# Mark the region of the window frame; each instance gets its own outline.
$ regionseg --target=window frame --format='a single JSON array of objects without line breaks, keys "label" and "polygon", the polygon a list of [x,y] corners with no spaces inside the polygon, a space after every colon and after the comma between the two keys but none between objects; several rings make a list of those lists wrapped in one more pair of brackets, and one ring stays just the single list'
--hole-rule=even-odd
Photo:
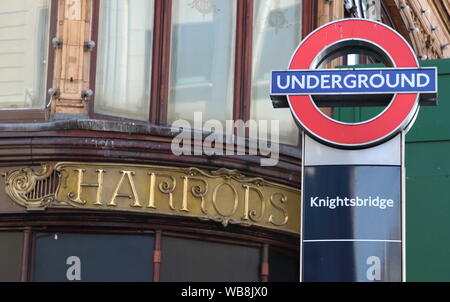
[{"label": "window frame", "polygon": [[[89,84],[94,93],[89,104],[88,112],[90,118],[120,121],[128,121],[140,124],[147,124],[169,126],[168,119],[168,106],[170,74],[170,67],[172,23],[172,8],[173,0],[155,0],[154,13],[154,23],[151,78],[150,88],[149,111],[147,120],[140,120],[98,113],[94,111],[97,58],[97,47],[91,53],[90,75]],[[236,7],[236,24],[234,62],[233,104],[232,115],[233,120],[241,120],[245,122],[250,119],[252,53],[253,8],[255,0],[238,0]],[[317,21],[317,3],[313,0],[302,0],[302,39],[316,27]],[[93,6],[91,36],[93,41],[98,42],[99,16],[100,1],[106,0],[93,0]],[[299,135],[297,147],[301,144]],[[292,147],[296,145],[280,144]]]},{"label": "window frame", "polygon": [[55,58],[55,49],[52,44],[52,38],[56,36],[57,28],[57,23],[60,1],[56,0],[50,0],[49,21],[47,36],[48,34],[47,49],[47,65],[45,89],[44,106],[41,108],[22,108],[16,109],[0,108],[0,121],[3,123],[17,123],[38,122],[47,121],[49,116],[49,110],[48,106],[50,103],[51,97],[46,93],[53,85]]}]

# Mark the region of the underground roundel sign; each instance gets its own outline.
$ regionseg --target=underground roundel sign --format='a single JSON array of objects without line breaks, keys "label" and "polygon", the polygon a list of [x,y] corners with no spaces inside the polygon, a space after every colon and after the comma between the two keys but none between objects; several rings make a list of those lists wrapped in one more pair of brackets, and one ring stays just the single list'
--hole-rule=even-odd
[{"label": "underground roundel sign", "polygon": [[[367,147],[384,141],[406,128],[414,119],[418,111],[420,98],[435,98],[437,89],[436,68],[419,68],[415,53],[401,35],[384,24],[364,19],[345,19],[326,24],[308,35],[300,44],[294,53],[287,71],[272,71],[271,96],[286,96],[293,115],[303,129],[315,138],[327,144],[342,148],[356,148]],[[346,123],[335,120],[324,114],[318,107],[312,98],[334,98],[338,100],[359,99],[361,103],[387,96],[392,98],[389,104],[378,116],[360,123]],[[364,69],[316,69],[326,60],[347,53],[354,53],[360,50],[377,58],[389,67]]]}]

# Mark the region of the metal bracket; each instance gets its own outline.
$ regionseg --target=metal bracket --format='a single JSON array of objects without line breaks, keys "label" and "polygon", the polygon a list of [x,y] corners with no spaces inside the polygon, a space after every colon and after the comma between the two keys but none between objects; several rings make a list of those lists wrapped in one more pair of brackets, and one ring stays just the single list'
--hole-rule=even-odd
[{"label": "metal bracket", "polygon": [[47,92],[50,97],[49,103],[46,106],[46,108],[50,108],[53,99],[59,99],[60,97],[60,90],[58,89],[53,88],[49,88]]},{"label": "metal bracket", "polygon": [[81,98],[85,101],[89,101],[93,95],[94,94],[93,90],[89,89],[85,90],[83,90],[81,94]]},{"label": "metal bracket", "polygon": [[55,38],[52,38],[51,42],[54,48],[60,48],[62,47],[63,43],[61,39],[57,37],[53,37]]},{"label": "metal bracket", "polygon": [[91,41],[85,41],[84,46],[84,50],[87,51],[92,51],[95,47],[96,45],[95,41],[89,40]]},{"label": "metal bracket", "polygon": [[53,88],[49,88],[48,91],[48,95],[49,95],[53,98],[59,98],[60,96],[60,90],[58,89]]}]

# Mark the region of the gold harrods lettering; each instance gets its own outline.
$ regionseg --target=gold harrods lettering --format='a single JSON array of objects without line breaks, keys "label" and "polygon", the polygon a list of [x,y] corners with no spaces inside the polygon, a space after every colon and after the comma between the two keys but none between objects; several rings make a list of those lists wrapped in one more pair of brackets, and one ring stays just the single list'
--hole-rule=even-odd
[{"label": "gold harrods lettering", "polygon": [[[282,192],[272,192],[266,195],[257,185],[233,183],[228,177],[214,183],[212,189],[210,183],[201,177],[189,175],[179,176],[181,187],[177,186],[177,178],[171,174],[147,171],[147,181],[143,184],[148,187],[146,191],[148,196],[139,196],[137,188],[137,182],[142,186],[141,180],[136,179],[136,172],[130,169],[106,171],[105,169],[96,169],[95,173],[90,173],[84,168],[75,168],[63,167],[59,170],[68,173],[69,177],[76,181],[71,187],[72,191],[67,194],[68,200],[79,205],[92,205],[96,207],[142,208],[141,200],[145,197],[149,197],[146,207],[150,210],[158,210],[162,202],[167,202],[170,211],[177,212],[191,213],[191,208],[198,207],[202,214],[212,216],[231,217],[235,220],[248,221],[272,225],[278,227],[286,225],[289,220],[289,213],[286,207],[288,200],[287,196]],[[87,176],[96,178],[97,183],[84,183]],[[114,174],[121,174],[117,181],[112,183],[108,177],[114,178]],[[182,197],[176,203],[175,196],[178,187]],[[166,199],[156,197],[158,190]],[[130,202],[122,204],[126,198]],[[93,195],[89,190],[95,190]],[[242,212],[237,213],[240,207]],[[107,183],[109,189],[105,188]]]},{"label": "gold harrods lettering", "polygon": [[85,169],[74,169],[73,171],[78,173],[77,182],[76,188],[77,188],[76,192],[69,192],[68,194],[68,198],[72,201],[76,203],[82,204],[86,204],[86,201],[81,199],[82,189],[84,187],[95,187],[97,191],[96,196],[96,200],[94,204],[95,205],[102,205],[101,201],[100,201],[102,193],[103,183],[103,175],[105,171],[101,169],[97,169],[96,171],[98,174],[98,183],[96,184],[89,184],[83,183],[84,175],[86,171]]},{"label": "gold harrods lettering", "polygon": [[109,163],[55,162],[57,163],[43,163],[39,170],[31,167],[15,169],[2,174],[5,179],[5,192],[14,202],[30,210],[44,210],[48,208],[76,208],[80,209],[139,212],[160,215],[180,216],[222,223],[225,227],[230,224],[234,224],[274,229],[298,234],[300,230],[300,190],[287,186],[267,181],[260,177],[251,177],[243,175],[239,171],[222,168],[214,171],[207,171],[193,167],[189,168],[140,165],[134,164],[128,165]]}]

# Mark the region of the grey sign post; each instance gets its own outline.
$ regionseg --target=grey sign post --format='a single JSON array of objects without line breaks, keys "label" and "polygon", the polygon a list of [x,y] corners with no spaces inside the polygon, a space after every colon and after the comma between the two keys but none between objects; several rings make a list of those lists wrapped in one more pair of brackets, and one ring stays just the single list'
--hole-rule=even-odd
[{"label": "grey sign post", "polygon": [[315,141],[306,134],[303,137],[303,170],[301,252],[301,281],[401,281],[405,279],[404,235],[404,198],[402,189],[404,176],[403,159],[403,133],[376,147],[357,150],[342,150],[330,147]]}]

